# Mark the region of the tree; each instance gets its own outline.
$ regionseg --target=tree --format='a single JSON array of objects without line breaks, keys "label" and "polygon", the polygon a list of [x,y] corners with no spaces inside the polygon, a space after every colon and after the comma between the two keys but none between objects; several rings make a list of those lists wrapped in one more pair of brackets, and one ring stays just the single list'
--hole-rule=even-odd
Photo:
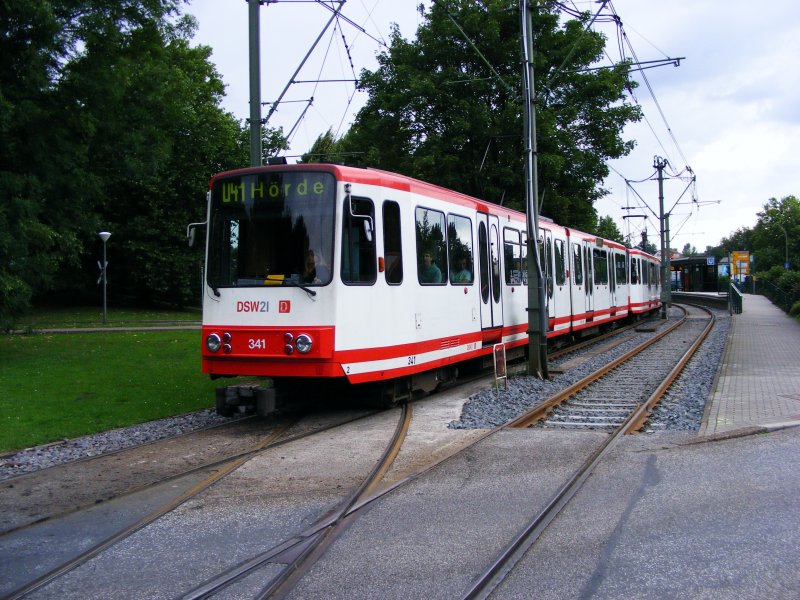
[{"label": "tree", "polygon": [[763,205],[763,210],[757,213],[758,221],[752,233],[753,250],[758,254],[758,271],[767,271],[774,266],[779,266],[783,268],[788,256],[790,266],[794,265],[795,269],[800,268],[800,200],[794,196],[786,196],[779,201],[775,198],[770,198],[768,202]]},{"label": "tree", "polygon": [[686,243],[682,249],[681,254],[686,257],[697,256],[697,248],[690,243]]},{"label": "tree", "polygon": [[[378,56],[379,69],[361,73],[360,84],[370,97],[346,135],[334,146],[349,162],[394,170],[511,207],[524,209],[520,42],[518,4],[510,0],[453,0],[434,3],[428,11],[422,11],[423,22],[414,41],[407,41],[394,29],[389,49]],[[584,69],[602,57],[605,41],[599,33],[583,32],[583,19],[561,23],[555,3],[538,3],[539,11],[535,18],[537,93],[536,97],[540,185],[544,198],[542,213],[564,224],[588,230],[597,223],[593,203],[606,193],[600,185],[607,173],[606,159],[626,155],[634,145],[621,139],[623,125],[640,118],[639,108],[624,101],[625,87],[636,85],[628,77],[626,66],[589,72]],[[451,15],[493,68],[488,66],[453,23]],[[571,59],[562,72],[556,69],[569,54]]]},{"label": "tree", "polygon": [[[197,22],[178,13],[180,0],[21,0],[4,4],[0,17],[0,129],[4,141],[0,154],[0,320],[6,322],[39,297],[74,303],[96,293],[96,263],[101,247],[96,231],[107,229],[113,233],[109,246],[110,294],[134,302],[186,303],[197,297],[198,249],[188,250],[183,238],[187,222],[204,221],[207,181],[214,172],[247,165],[247,128],[219,107],[225,88],[210,58],[210,48],[189,45]],[[264,130],[266,153],[286,145],[281,131]]]},{"label": "tree", "polygon": [[656,255],[659,251],[654,243],[649,242],[648,237],[647,230],[643,230],[641,233],[641,240],[637,247],[643,251],[653,255]]},{"label": "tree", "polygon": [[595,228],[592,232],[601,237],[618,242],[625,245],[625,237],[620,231],[615,222],[610,216],[599,218]]}]

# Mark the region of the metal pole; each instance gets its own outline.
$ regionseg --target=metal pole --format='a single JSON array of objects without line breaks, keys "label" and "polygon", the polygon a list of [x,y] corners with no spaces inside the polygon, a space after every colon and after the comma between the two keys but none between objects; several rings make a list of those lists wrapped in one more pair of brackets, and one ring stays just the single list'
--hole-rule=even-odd
[{"label": "metal pole", "polygon": [[107,269],[106,240],[105,238],[103,241],[103,267],[102,271],[103,275],[103,324],[107,324],[107,279],[106,275]]},{"label": "metal pole", "polygon": [[785,261],[784,268],[788,271],[790,267],[789,261],[788,244],[788,235],[784,227],[778,223],[775,224],[781,229],[784,234],[785,238]]},{"label": "metal pole", "polygon": [[545,289],[538,251],[538,184],[536,130],[534,96],[533,46],[532,16],[528,0],[520,0],[522,57],[523,61],[523,84],[525,165],[528,243],[528,319],[529,353],[528,374],[538,376],[543,379],[548,378],[547,351],[547,342],[546,335],[548,323]]},{"label": "metal pole", "polygon": [[661,269],[662,276],[661,299],[662,302],[661,315],[662,320],[667,318],[667,308],[668,302],[671,297],[670,291],[671,281],[670,275],[667,269],[669,265],[669,249],[666,244],[664,204],[663,185],[663,169],[666,167],[667,161],[657,155],[654,159],[654,168],[656,168],[658,173],[658,186],[660,231]]},{"label": "metal pole", "polygon": [[100,231],[97,236],[103,241],[103,259],[101,267],[101,274],[103,286],[103,324],[107,323],[107,262],[106,243],[112,234],[107,231]]},{"label": "metal pole", "polygon": [[249,74],[250,96],[250,166],[261,166],[262,162],[261,102],[260,79],[260,29],[259,16],[260,0],[248,0],[249,10]]}]

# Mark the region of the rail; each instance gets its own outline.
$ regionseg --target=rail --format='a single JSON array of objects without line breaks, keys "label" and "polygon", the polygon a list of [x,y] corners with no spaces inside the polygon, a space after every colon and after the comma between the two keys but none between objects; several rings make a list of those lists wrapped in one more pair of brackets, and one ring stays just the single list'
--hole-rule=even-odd
[{"label": "rail", "polygon": [[742,301],[742,294],[733,282],[729,283],[728,299],[729,297],[729,310],[730,314],[741,314],[743,302]]}]

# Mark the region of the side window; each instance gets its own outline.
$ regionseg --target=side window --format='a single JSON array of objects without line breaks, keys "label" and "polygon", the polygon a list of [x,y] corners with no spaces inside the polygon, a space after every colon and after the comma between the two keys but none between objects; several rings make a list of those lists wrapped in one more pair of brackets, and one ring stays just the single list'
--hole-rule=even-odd
[{"label": "side window", "polygon": [[472,243],[472,227],[470,219],[456,215],[448,215],[448,221],[447,238],[451,269],[450,270],[450,281],[454,284],[472,284],[474,280],[474,267]]},{"label": "side window", "polygon": [[383,228],[385,263],[385,278],[388,284],[400,284],[403,279],[403,272],[401,238],[400,211],[398,203],[393,201],[385,201],[383,205]]},{"label": "side window", "polygon": [[418,207],[416,211],[416,240],[417,248],[418,280],[422,285],[437,284],[444,284],[447,280],[447,259],[445,237],[445,214],[439,211]]},{"label": "side window", "polygon": [[508,285],[521,285],[523,280],[522,267],[522,250],[520,232],[506,227],[503,232],[504,240],[504,262],[505,280]]},{"label": "side window", "polygon": [[583,285],[583,265],[582,254],[580,245],[574,244],[572,245],[573,255],[573,269],[574,283],[577,285]]},{"label": "side window", "polygon": [[594,283],[597,285],[603,285],[608,284],[609,279],[608,274],[608,260],[607,251],[603,250],[593,249],[594,269]]},{"label": "side window", "polygon": [[631,284],[639,284],[639,276],[638,259],[631,257]]},{"label": "side window", "polygon": [[[377,271],[376,251],[372,227],[374,223],[374,205],[372,201],[366,198],[359,198],[353,197],[349,203],[345,200],[343,211],[342,252],[342,263],[341,270],[342,282],[350,284],[371,284],[376,281]],[[353,210],[351,214],[351,205]]]},{"label": "side window", "polygon": [[566,255],[565,257],[564,240],[560,239],[554,239],[555,259],[555,277],[556,285],[563,286],[566,280],[565,271],[566,273],[565,265]]},{"label": "side window", "polygon": [[627,279],[626,258],[624,254],[616,253],[615,252],[614,256],[616,276],[616,281],[618,285],[623,285],[627,284]]},{"label": "side window", "polygon": [[648,264],[646,261],[642,261],[641,264],[642,283],[648,285],[649,285],[649,273]]}]

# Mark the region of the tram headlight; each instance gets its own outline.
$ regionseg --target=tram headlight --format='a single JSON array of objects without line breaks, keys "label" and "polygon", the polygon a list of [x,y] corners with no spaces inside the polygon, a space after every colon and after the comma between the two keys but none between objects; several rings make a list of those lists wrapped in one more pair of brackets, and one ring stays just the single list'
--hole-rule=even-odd
[{"label": "tram headlight", "polygon": [[222,341],[219,335],[215,333],[207,335],[206,341],[206,345],[209,351],[216,353],[220,348],[222,344]]},{"label": "tram headlight", "polygon": [[296,350],[302,354],[309,353],[313,346],[313,342],[309,335],[305,334],[301,334],[296,338],[295,344]]}]

